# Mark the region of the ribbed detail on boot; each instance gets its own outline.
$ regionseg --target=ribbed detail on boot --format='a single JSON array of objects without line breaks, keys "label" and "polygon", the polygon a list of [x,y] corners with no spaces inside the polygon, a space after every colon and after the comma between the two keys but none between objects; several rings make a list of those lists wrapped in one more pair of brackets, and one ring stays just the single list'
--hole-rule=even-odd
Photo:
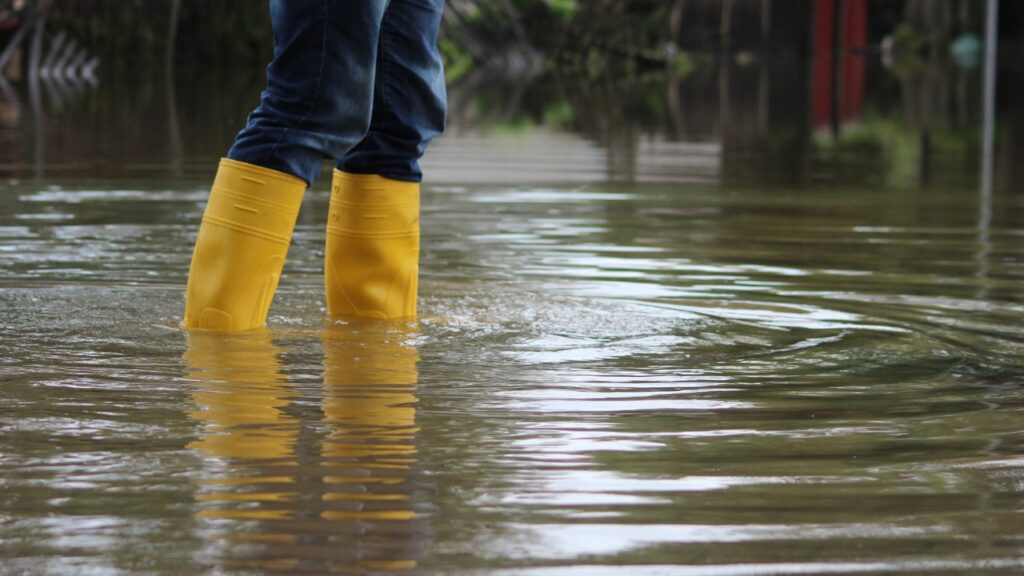
[{"label": "ribbed detail on boot", "polygon": [[248,330],[264,324],[285,260],[306,185],[303,180],[277,171],[223,158],[214,182],[198,236],[189,276],[183,327],[228,331]]},{"label": "ribbed detail on boot", "polygon": [[418,284],[420,188],[418,184],[388,179],[381,176],[350,174],[335,170],[328,219],[325,270],[328,311],[333,316],[356,316],[382,318],[406,318],[416,316],[416,293]]}]

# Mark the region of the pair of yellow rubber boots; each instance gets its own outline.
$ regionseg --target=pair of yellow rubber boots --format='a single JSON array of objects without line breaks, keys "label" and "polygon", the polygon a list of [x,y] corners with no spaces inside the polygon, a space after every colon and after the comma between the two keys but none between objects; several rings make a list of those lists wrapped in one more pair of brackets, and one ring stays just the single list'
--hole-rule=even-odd
[{"label": "pair of yellow rubber boots", "polygon": [[[224,158],[220,165],[198,235],[188,280],[183,328],[240,331],[263,326],[284,264],[306,185],[303,180],[277,171]],[[372,175],[348,174],[335,169],[329,210],[325,264],[325,280],[328,312],[331,316],[394,319],[415,317],[418,280],[419,236],[419,185]]]}]

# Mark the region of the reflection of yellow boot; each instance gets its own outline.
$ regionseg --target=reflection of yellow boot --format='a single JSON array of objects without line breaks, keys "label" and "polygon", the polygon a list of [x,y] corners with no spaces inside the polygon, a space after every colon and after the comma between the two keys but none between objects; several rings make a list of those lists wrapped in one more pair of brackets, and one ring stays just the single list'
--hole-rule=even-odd
[{"label": "reflection of yellow boot", "polygon": [[407,521],[416,517],[410,501],[412,488],[408,481],[417,455],[415,415],[418,351],[408,340],[416,334],[408,325],[377,322],[372,320],[331,327],[323,332],[325,397],[323,413],[332,430],[321,452],[330,469],[324,483],[333,488],[323,498],[333,506],[322,514],[326,520]]},{"label": "reflection of yellow boot", "polygon": [[241,460],[292,459],[299,424],[283,411],[290,404],[294,395],[286,378],[281,372],[279,356],[283,351],[272,342],[268,331],[256,330],[242,335],[226,335],[207,332],[193,332],[189,334],[189,347],[184,356],[190,375],[199,382],[192,398],[197,409],[189,413],[195,420],[205,424],[200,437],[188,446],[214,456]]},{"label": "reflection of yellow boot", "polygon": [[211,192],[197,241],[189,275],[183,328],[198,328],[231,331],[246,330],[264,325],[285,259],[306,184],[300,178],[254,165],[223,159]]},{"label": "reflection of yellow boot", "polygon": [[356,316],[388,319],[414,317],[416,312],[419,248],[419,185],[385,178],[380,176],[350,174],[335,170],[329,214],[325,269],[328,313],[335,316]]},{"label": "reflection of yellow boot", "polygon": [[[254,330],[243,334],[227,334],[199,331],[188,333],[189,347],[184,356],[191,377],[197,382],[191,399],[196,408],[188,413],[199,425],[199,437],[187,446],[206,456],[224,460],[219,464],[209,466],[208,473],[212,476],[199,480],[200,490],[196,497],[203,505],[196,515],[201,518],[233,520],[286,520],[296,517],[298,492],[295,487],[297,464],[296,447],[301,423],[286,411],[295,395],[281,369],[279,357],[284,351],[273,343],[267,330]],[[234,528],[232,538],[288,540],[294,536],[268,524],[258,532]]]}]

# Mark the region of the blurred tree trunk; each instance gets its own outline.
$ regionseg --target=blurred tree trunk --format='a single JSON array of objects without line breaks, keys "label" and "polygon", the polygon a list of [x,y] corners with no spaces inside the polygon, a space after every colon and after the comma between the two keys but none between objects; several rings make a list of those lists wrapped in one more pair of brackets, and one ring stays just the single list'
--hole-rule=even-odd
[{"label": "blurred tree trunk", "polygon": [[178,112],[175,68],[177,40],[182,0],[172,0],[171,4],[166,46],[164,78],[167,103],[168,141],[171,164],[171,176],[180,177],[183,172],[184,142]]},{"label": "blurred tree trunk", "polygon": [[722,0],[720,31],[720,46],[724,48],[729,47],[732,27],[732,18],[734,6],[733,0]]},{"label": "blurred tree trunk", "polygon": [[671,9],[669,18],[670,34],[670,40],[673,45],[679,45],[682,38],[683,19],[685,12],[687,0],[675,0]]},{"label": "blurred tree trunk", "polygon": [[165,63],[168,67],[172,67],[174,62],[174,57],[176,52],[178,31],[182,4],[182,0],[171,0],[172,4],[170,10],[165,57]]},{"label": "blurred tree trunk", "polygon": [[908,0],[905,5],[904,14],[906,21],[917,29],[923,31],[941,31],[948,30],[952,22],[952,0]]}]

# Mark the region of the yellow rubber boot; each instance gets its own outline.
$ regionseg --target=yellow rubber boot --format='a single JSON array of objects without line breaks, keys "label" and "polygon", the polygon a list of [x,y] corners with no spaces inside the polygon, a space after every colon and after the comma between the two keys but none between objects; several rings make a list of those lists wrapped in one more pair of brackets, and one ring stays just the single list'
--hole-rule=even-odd
[{"label": "yellow rubber boot", "polygon": [[420,228],[419,223],[419,185],[372,175],[351,174],[335,170],[328,218],[325,271],[327,306],[330,315],[387,319],[411,318],[416,316]]},{"label": "yellow rubber boot", "polygon": [[213,186],[197,240],[189,275],[183,328],[240,331],[263,326],[283,267],[306,185],[302,179],[277,171],[223,158]]}]

